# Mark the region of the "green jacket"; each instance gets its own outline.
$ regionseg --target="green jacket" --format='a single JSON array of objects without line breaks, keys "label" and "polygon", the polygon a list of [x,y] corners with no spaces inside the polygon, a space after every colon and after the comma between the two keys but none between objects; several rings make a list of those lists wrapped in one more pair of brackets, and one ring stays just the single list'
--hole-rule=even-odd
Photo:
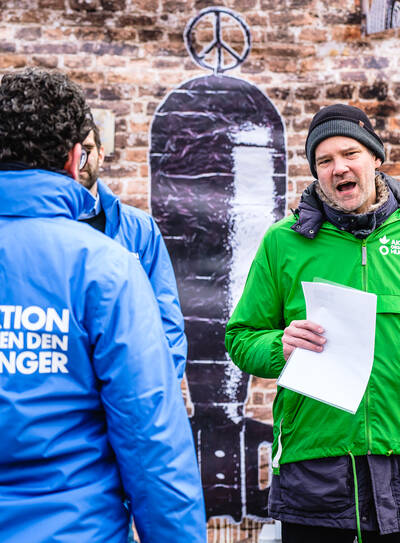
[{"label": "green jacket", "polygon": [[275,469],[280,464],[311,459],[345,455],[350,451],[355,455],[400,453],[400,210],[396,210],[386,221],[364,240],[358,239],[348,232],[343,232],[328,222],[324,222],[316,238],[310,241],[289,228],[296,222],[293,217],[282,219],[268,230],[259,248],[250,270],[243,294],[227,326],[226,345],[232,360],[245,372],[267,378],[277,378],[285,365],[281,340],[283,330],[291,321],[306,318],[305,304],[301,283],[319,278],[378,294],[374,364],[368,386],[357,413],[353,415],[279,386],[273,409],[274,419],[274,434],[273,455]]}]

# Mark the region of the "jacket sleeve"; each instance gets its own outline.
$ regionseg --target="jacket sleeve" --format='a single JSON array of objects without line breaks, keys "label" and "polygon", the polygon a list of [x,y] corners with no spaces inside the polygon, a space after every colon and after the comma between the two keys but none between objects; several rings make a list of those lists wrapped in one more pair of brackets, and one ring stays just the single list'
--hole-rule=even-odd
[{"label": "jacket sleeve", "polygon": [[179,379],[182,379],[185,369],[187,353],[187,340],[184,331],[184,321],[180,306],[176,282],[174,272],[168,252],[160,231],[153,218],[150,217],[151,225],[151,234],[145,247],[141,255],[140,254],[142,264],[149,278],[159,306],[163,326],[172,354],[174,363]]},{"label": "jacket sleeve", "polygon": [[114,276],[105,278],[101,285],[94,285],[91,289],[88,305],[93,308],[90,320],[90,332],[93,349],[93,367],[99,381],[101,398],[106,415],[109,439],[115,453],[124,488],[129,500],[141,543],[158,543],[162,541],[206,543],[206,526],[202,490],[191,430],[172,359],[162,327],[156,301],[147,277],[136,258],[126,251],[121,259],[113,258]]},{"label": "jacket sleeve", "polygon": [[226,347],[234,363],[247,373],[266,378],[278,378],[285,364],[281,339],[283,334],[283,324],[282,303],[279,291],[277,273],[271,263],[276,261],[268,247],[268,232],[260,246],[250,269],[243,293],[227,326],[226,337]]}]

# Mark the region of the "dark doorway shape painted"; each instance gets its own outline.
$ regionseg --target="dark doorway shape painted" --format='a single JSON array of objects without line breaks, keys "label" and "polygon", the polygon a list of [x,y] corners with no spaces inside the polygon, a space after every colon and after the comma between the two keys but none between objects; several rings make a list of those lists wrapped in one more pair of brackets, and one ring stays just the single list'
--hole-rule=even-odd
[{"label": "dark doorway shape painted", "polygon": [[194,414],[191,420],[202,476],[208,517],[229,516],[239,523],[244,516],[267,518],[267,490],[260,490],[258,478],[258,453],[260,445],[272,443],[272,426],[244,416],[244,406],[248,395],[250,378],[230,362],[224,346],[225,325],[241,293],[249,267],[264,233],[271,224],[284,216],[286,208],[286,158],[284,126],[281,117],[269,99],[257,88],[244,80],[220,75],[212,75],[188,81],[168,95],[156,112],[151,131],[151,201],[152,213],[159,225],[170,253],[176,275],[189,344],[187,376]]}]

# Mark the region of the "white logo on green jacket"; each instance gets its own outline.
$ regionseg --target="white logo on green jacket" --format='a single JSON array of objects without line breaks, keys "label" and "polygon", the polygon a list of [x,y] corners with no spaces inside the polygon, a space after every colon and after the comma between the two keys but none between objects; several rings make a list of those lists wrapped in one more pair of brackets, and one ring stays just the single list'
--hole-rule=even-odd
[{"label": "white logo on green jacket", "polygon": [[[391,240],[385,236],[379,239],[381,245],[379,249],[381,254],[385,257],[388,253],[393,254],[400,255],[400,240]],[[390,240],[392,242],[389,244]]]}]

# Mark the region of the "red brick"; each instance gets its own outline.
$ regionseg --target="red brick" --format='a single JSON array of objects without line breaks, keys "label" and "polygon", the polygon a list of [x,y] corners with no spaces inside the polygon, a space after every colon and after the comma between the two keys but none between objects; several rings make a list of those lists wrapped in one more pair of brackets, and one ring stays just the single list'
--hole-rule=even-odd
[{"label": "red brick", "polygon": [[26,57],[22,55],[5,54],[1,53],[0,54],[0,69],[17,68],[21,68],[27,66],[28,62]]},{"label": "red brick", "polygon": [[320,93],[320,87],[312,86],[306,86],[304,87],[302,86],[297,88],[295,92],[295,97],[299,99],[305,100],[309,100],[314,99],[318,97]]},{"label": "red brick", "polygon": [[[31,10],[26,10],[20,11],[13,13],[8,14],[7,20],[10,24],[14,23],[21,24],[27,23],[28,24],[37,24],[39,23],[43,25],[48,22],[50,15],[50,10],[39,10],[37,9]],[[0,9],[0,14],[4,14],[1,11]]]},{"label": "red brick", "polygon": [[128,134],[122,134],[120,133],[115,135],[115,144],[116,148],[120,148],[125,149],[128,144]]},{"label": "red brick", "polygon": [[104,73],[86,69],[84,70],[77,70],[69,71],[69,76],[76,82],[80,84],[103,84],[104,80]]},{"label": "red brick", "polygon": [[[144,178],[147,178],[149,175],[149,166],[146,162],[146,164],[141,164],[139,170],[140,176]],[[144,185],[144,189],[146,188]],[[144,184],[145,186],[145,183]]]},{"label": "red brick", "polygon": [[392,147],[389,155],[390,162],[400,162],[400,147]]},{"label": "red brick", "polygon": [[81,11],[81,10],[90,11],[95,11],[101,7],[101,5],[100,0],[69,0],[69,2],[71,9]]},{"label": "red brick", "polygon": [[288,28],[275,28],[271,29],[266,29],[266,38],[267,42],[271,43],[282,44],[282,43],[293,44],[295,40],[293,35]]},{"label": "red brick", "polygon": [[389,59],[386,57],[364,56],[363,57],[363,67],[366,69],[378,69],[380,70],[388,67],[389,65]]},{"label": "red brick", "polygon": [[399,130],[400,132],[400,119],[392,117],[389,120],[388,126],[389,130]]},{"label": "red brick", "polygon": [[52,69],[57,68],[58,66],[59,57],[54,55],[33,55],[32,59],[34,64],[37,66],[45,68]]},{"label": "red brick", "polygon": [[[117,41],[126,43],[130,42],[134,43],[138,41],[138,33],[137,29],[130,27],[124,28],[107,28],[104,34],[105,40],[110,41]],[[96,38],[91,38],[94,39]]]},{"label": "red brick", "polygon": [[298,104],[290,103],[286,103],[283,110],[283,115],[286,117],[290,117],[297,116],[301,115],[301,108]]},{"label": "red brick", "polygon": [[350,71],[346,72],[342,72],[339,74],[341,78],[343,81],[358,82],[363,82],[367,80],[367,76],[366,76],[365,72],[357,71]]},{"label": "red brick", "polygon": [[109,19],[109,16],[107,12],[100,11],[96,11],[76,10],[78,11],[73,11],[63,14],[63,18],[65,19],[65,22],[70,24],[74,26],[76,25],[80,26],[86,24],[92,27],[97,27],[103,29]]},{"label": "red brick", "polygon": [[352,102],[351,104],[364,110],[368,116],[375,117],[388,117],[396,113],[398,108],[396,103],[390,100],[387,100],[383,102]]},{"label": "red brick", "polygon": [[355,87],[354,85],[346,84],[339,84],[334,86],[326,88],[326,97],[329,98],[334,99],[347,100],[353,98]]},{"label": "red brick", "polygon": [[23,53],[30,54],[57,54],[61,55],[68,54],[73,54],[77,52],[77,45],[74,43],[36,43],[33,42],[22,46],[21,48]]},{"label": "red brick", "polygon": [[16,47],[15,43],[13,43],[5,41],[0,41],[0,53],[15,53],[16,51]]},{"label": "red brick", "polygon": [[76,38],[80,40],[91,41],[104,41],[107,32],[108,37],[110,33],[114,29],[100,29],[97,27],[92,26],[88,27],[76,27],[71,29],[76,37]]},{"label": "red brick", "polygon": [[46,41],[64,41],[69,40],[71,35],[73,34],[73,30],[69,28],[62,29],[60,28],[44,28],[43,31],[42,38]]},{"label": "red brick", "polygon": [[82,44],[81,51],[88,53],[93,53],[97,55],[102,55],[106,54],[113,55],[123,55],[130,56],[134,57],[134,58],[138,56],[139,48],[137,45],[118,43],[96,42],[86,42]]},{"label": "red brick", "polygon": [[79,54],[81,55],[64,55],[64,67],[71,69],[79,69],[83,67],[87,70],[87,69],[92,67],[93,61],[91,56],[85,55]]},{"label": "red brick", "polygon": [[270,19],[271,25],[286,26],[299,26],[312,25],[314,22],[314,18],[310,14],[306,13],[300,13],[300,14],[292,12],[274,12],[270,14]]},{"label": "red brick", "polygon": [[256,59],[252,60],[248,60],[240,66],[240,71],[243,73],[249,73],[253,74],[256,73],[260,73],[264,71],[266,66],[265,61],[266,60],[260,59]]},{"label": "red brick", "polygon": [[259,407],[251,406],[251,407],[245,410],[245,414],[250,417],[259,421],[267,423],[272,423],[273,418],[272,415],[272,409],[271,407],[263,406]]},{"label": "red brick", "polygon": [[273,88],[268,88],[266,91],[267,97],[268,95],[271,99],[282,100],[286,100],[288,97],[290,93],[290,89],[286,87],[271,87]]},{"label": "red brick", "polygon": [[296,132],[307,131],[311,122],[311,119],[305,118],[307,119],[303,119],[297,120],[299,119],[294,119],[293,124],[293,128]]},{"label": "red brick", "polygon": [[309,27],[311,28],[303,28],[301,31],[300,36],[300,40],[303,41],[309,41],[317,43],[321,43],[326,42],[327,38],[327,30],[325,29],[320,29]]},{"label": "red brick", "polygon": [[388,93],[388,83],[385,81],[376,81],[371,85],[364,85],[360,86],[359,93],[360,98],[367,99],[377,99],[380,101],[386,100]]},{"label": "red brick", "polygon": [[38,3],[38,9],[41,10],[45,9],[48,10],[52,9],[57,10],[64,10],[65,8],[65,1],[63,0],[39,0]]},{"label": "red brick", "polygon": [[126,67],[131,60],[125,57],[116,56],[108,55],[104,55],[100,57],[99,58],[98,56],[96,60],[98,68],[100,66],[109,67],[114,68],[112,69]]},{"label": "red brick", "polygon": [[348,68],[349,69],[357,69],[361,67],[361,61],[360,57],[340,57],[342,58],[338,58],[334,59],[334,67],[338,69]]},{"label": "red brick", "polygon": [[19,40],[26,40],[28,41],[33,40],[40,39],[42,33],[42,29],[39,27],[24,27],[26,28],[21,28],[16,31],[15,34],[15,38]]},{"label": "red brick", "polygon": [[384,130],[386,131],[380,131],[379,135],[384,143],[389,143],[397,145],[400,145],[400,132],[396,131],[392,132],[394,131]]},{"label": "red brick", "polygon": [[265,28],[268,24],[268,16],[264,13],[260,11],[261,12],[256,12],[250,13],[245,15],[245,19],[250,28],[253,28],[259,26],[263,28]]},{"label": "red brick", "polygon": [[181,67],[181,63],[182,62],[171,59],[154,59],[152,62],[152,68],[157,69],[177,69]]},{"label": "red brick", "polygon": [[134,166],[131,173],[132,177],[131,176],[126,184],[126,190],[127,194],[131,195],[143,193],[147,193],[147,184],[145,180],[134,176],[137,176],[138,168]]},{"label": "red brick", "polygon": [[299,8],[304,9],[310,8],[313,4],[313,0],[288,0],[288,8],[293,9]]},{"label": "red brick", "polygon": [[314,114],[318,112],[321,108],[323,106],[328,104],[320,100],[317,102],[312,102],[314,101],[306,102],[304,107],[305,113],[309,113]]},{"label": "red brick", "polygon": [[107,11],[123,11],[126,7],[126,0],[101,0],[101,4],[104,10]]},{"label": "red brick", "polygon": [[[148,15],[142,14],[130,14],[123,14],[117,18],[116,23],[117,28],[123,28],[129,26],[136,28],[146,26],[153,27],[156,23],[156,18]],[[146,6],[146,13],[151,13],[151,5]],[[142,0],[145,4],[151,4],[150,0]],[[135,5],[140,4],[140,0],[135,0]]]},{"label": "red brick", "polygon": [[144,148],[145,149],[140,149],[137,148],[133,149],[129,149],[125,151],[125,159],[130,162],[144,163],[147,162],[148,154],[148,150]]},{"label": "red brick", "polygon": [[252,404],[255,405],[263,405],[264,403],[264,395],[262,392],[258,391],[254,391],[252,394]]},{"label": "red brick", "polygon": [[392,163],[384,163],[378,170],[382,171],[387,174],[394,177],[399,177],[400,175],[400,164],[399,162],[391,164]]},{"label": "red brick", "polygon": [[301,56],[303,58],[315,55],[316,50],[314,46],[303,46],[288,44],[274,44],[266,47],[264,53],[264,54],[268,56],[287,57],[293,57],[297,58]]},{"label": "red brick", "polygon": [[142,29],[138,31],[139,39],[142,42],[153,41],[157,41],[162,39],[163,37],[163,31],[160,29],[153,28],[151,29]]},{"label": "red brick", "polygon": [[276,58],[272,59],[268,59],[269,68],[272,72],[287,73],[295,73],[297,70],[297,63],[295,59],[289,58]]},{"label": "red brick", "polygon": [[[304,177],[310,174],[309,168],[308,164],[299,165],[295,165],[291,164],[293,165],[289,165],[289,176],[293,177],[300,176]],[[305,143],[305,139],[303,138],[304,143]]]},{"label": "red brick", "polygon": [[239,10],[241,11],[255,8],[257,4],[257,0],[234,0],[233,5],[233,9]]},{"label": "red brick", "polygon": [[350,25],[350,24],[357,25],[361,27],[361,11],[359,8],[355,11],[351,11],[343,8],[343,3],[344,2],[340,1],[335,4],[331,2],[329,3],[329,7],[323,15],[322,18],[323,23],[328,26],[337,24]]},{"label": "red brick", "polygon": [[361,26],[357,25],[353,25],[351,26],[337,26],[332,29],[332,40],[339,42],[345,42],[362,41]]}]

